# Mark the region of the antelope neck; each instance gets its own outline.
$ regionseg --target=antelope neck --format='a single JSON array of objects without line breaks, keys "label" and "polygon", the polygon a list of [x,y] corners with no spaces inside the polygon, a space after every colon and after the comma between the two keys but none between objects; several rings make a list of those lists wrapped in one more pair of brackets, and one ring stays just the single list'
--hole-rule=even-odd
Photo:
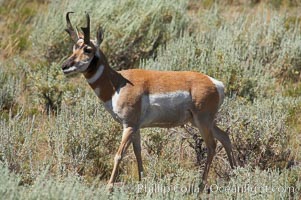
[{"label": "antelope neck", "polygon": [[126,85],[127,81],[123,76],[111,68],[108,64],[103,54],[99,56],[95,55],[90,64],[87,71],[84,74],[85,77],[87,81],[98,97],[104,102],[111,100],[111,99],[115,92],[119,90],[122,87]]}]

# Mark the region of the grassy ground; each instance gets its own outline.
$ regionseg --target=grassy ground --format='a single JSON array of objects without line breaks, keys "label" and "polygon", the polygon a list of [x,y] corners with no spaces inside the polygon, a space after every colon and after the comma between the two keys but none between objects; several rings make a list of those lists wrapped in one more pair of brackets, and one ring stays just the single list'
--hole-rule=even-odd
[{"label": "grassy ground", "polygon": [[[81,76],[66,79],[60,69],[61,62],[71,53],[71,42],[64,31],[65,25],[64,16],[67,11],[75,10],[72,20],[74,24],[84,24],[84,10],[90,13],[93,32],[100,25],[105,28],[105,39],[101,47],[107,56],[112,67],[116,69],[138,68],[168,70],[189,70],[203,72],[224,82],[226,86],[226,98],[217,117],[217,124],[231,134],[235,156],[239,165],[237,169],[231,170],[222,147],[218,144],[217,153],[210,171],[209,182],[201,196],[219,199],[298,199],[301,192],[300,148],[301,84],[301,42],[300,1],[273,0],[265,1],[207,1],[186,0],[152,1],[120,0],[86,1],[72,0],[57,1],[5,0],[0,2],[0,47],[0,176],[0,196],[6,199],[137,199],[196,199],[198,194],[199,171],[203,168],[206,157],[206,149],[193,128],[142,129],[143,155],[145,177],[142,182],[137,182],[137,172],[135,160],[131,148],[120,168],[119,181],[123,183],[112,193],[107,193],[106,184],[111,172],[114,155],[121,137],[121,128],[104,109]],[[196,148],[201,147],[201,166],[196,165]]]}]

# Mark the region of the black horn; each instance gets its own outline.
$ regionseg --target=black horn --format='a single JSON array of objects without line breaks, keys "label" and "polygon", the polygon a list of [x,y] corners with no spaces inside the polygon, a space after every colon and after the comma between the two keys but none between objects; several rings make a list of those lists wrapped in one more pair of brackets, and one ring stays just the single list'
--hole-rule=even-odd
[{"label": "black horn", "polygon": [[81,27],[82,30],[84,34],[84,43],[86,44],[90,44],[90,18],[88,13],[86,13],[87,25],[87,27]]},{"label": "black horn", "polygon": [[65,30],[70,36],[72,40],[76,43],[78,39],[79,39],[77,34],[72,25],[69,17],[70,13],[71,14],[75,12],[67,12],[66,17],[67,24],[67,28]]}]

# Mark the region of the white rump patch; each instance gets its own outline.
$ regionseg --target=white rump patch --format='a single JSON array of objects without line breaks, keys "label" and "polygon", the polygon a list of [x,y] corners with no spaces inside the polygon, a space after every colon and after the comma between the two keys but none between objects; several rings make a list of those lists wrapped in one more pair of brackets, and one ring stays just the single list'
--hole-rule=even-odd
[{"label": "white rump patch", "polygon": [[87,82],[91,84],[92,84],[99,79],[102,74],[104,70],[104,66],[102,65],[100,65],[97,70],[95,74],[90,78],[87,79]]},{"label": "white rump patch", "polygon": [[224,91],[224,84],[222,82],[215,79],[209,76],[208,76],[210,79],[215,85],[217,89],[219,96],[219,106],[223,103],[224,97],[225,96]]}]

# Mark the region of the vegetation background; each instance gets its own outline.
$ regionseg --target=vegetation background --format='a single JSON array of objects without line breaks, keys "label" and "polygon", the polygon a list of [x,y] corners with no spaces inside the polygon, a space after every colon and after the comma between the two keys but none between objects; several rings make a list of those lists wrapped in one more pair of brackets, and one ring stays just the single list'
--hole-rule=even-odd
[{"label": "vegetation background", "polygon": [[116,188],[113,193],[107,193],[106,184],[111,172],[114,155],[121,137],[121,127],[110,117],[81,76],[65,78],[60,68],[62,61],[71,53],[72,43],[65,31],[65,12],[76,11],[72,16],[72,24],[81,26],[85,23],[84,11],[90,12],[93,34],[100,24],[105,28],[105,38],[101,47],[114,69],[140,68],[166,70],[189,70],[203,72],[224,82],[226,86],[226,98],[217,118],[217,123],[231,134],[235,156],[239,165],[237,169],[231,170],[222,147],[218,143],[217,154],[211,167],[207,190],[200,195],[204,198],[227,199],[299,199],[301,192],[300,148],[301,142],[301,17],[299,0],[162,0],[85,0],[0,0],[0,7],[0,164],[0,199],[140,199],[196,199],[199,176],[206,158],[206,148],[192,127],[165,129],[152,128],[142,130],[145,177],[141,183],[137,182],[137,172],[135,160],[131,149],[121,164],[119,181],[124,184]]}]

